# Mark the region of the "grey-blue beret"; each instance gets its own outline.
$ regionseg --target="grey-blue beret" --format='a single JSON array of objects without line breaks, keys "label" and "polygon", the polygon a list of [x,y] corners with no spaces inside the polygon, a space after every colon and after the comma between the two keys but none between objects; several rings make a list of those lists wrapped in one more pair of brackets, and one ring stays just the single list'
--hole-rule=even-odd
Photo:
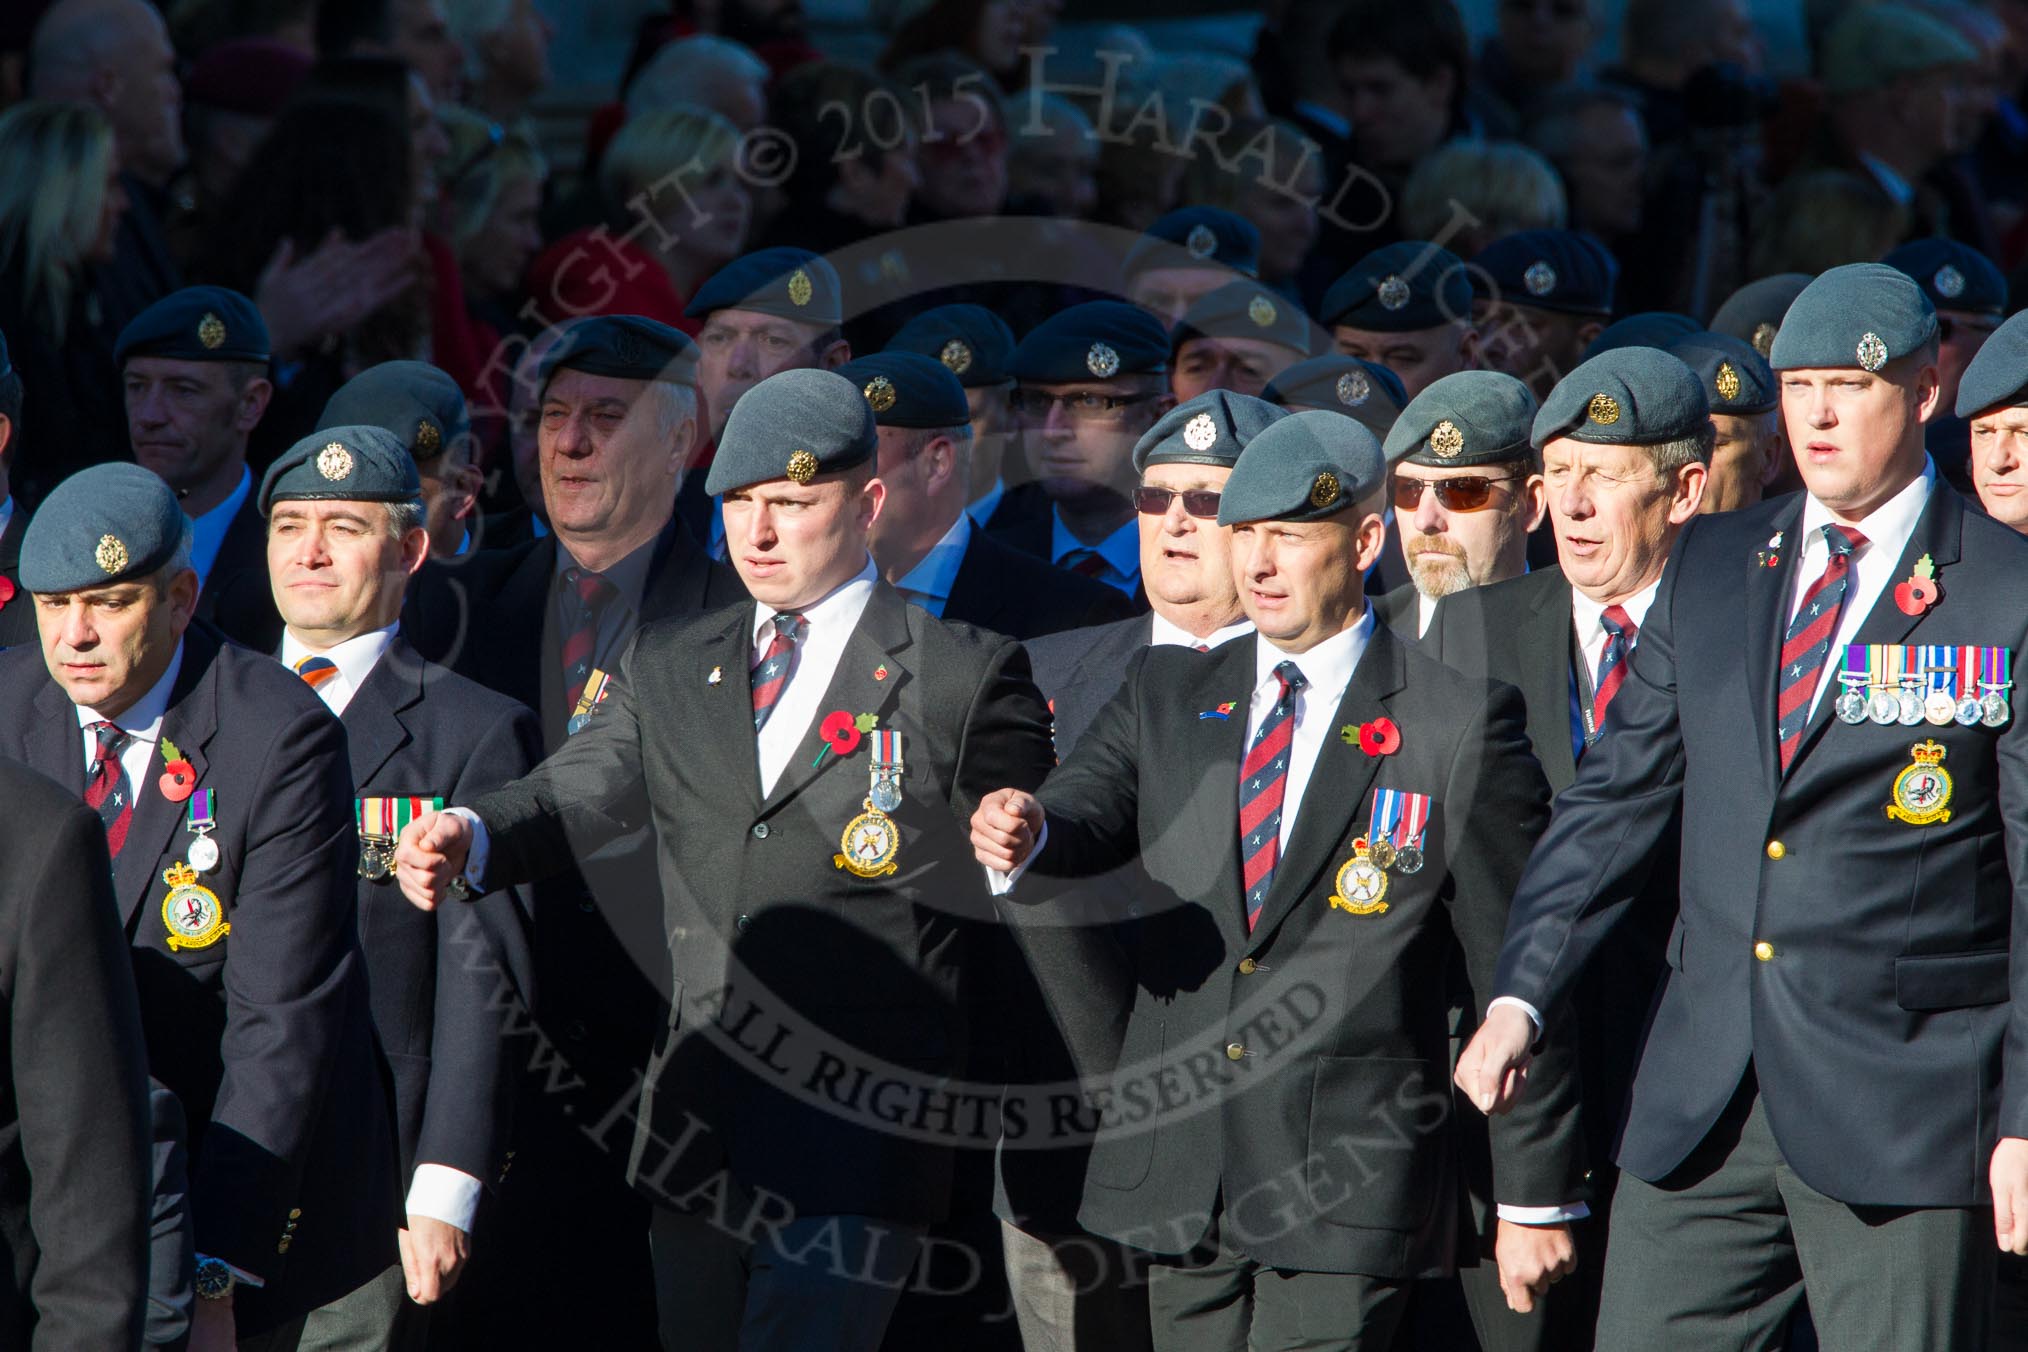
[{"label": "grey-blue beret", "polygon": [[1748,342],[1763,358],[1767,357],[1790,305],[1812,279],[1811,274],[1796,272],[1776,274],[1749,282],[1738,288],[1714,313],[1710,326],[1711,331],[1730,335]]},{"label": "grey-blue beret", "polygon": [[1324,325],[1380,332],[1408,332],[1471,322],[1473,289],[1467,269],[1455,255],[1437,245],[1418,241],[1402,241],[1371,252],[1328,287],[1319,315]]},{"label": "grey-blue beret", "polygon": [[18,571],[20,584],[32,593],[50,594],[73,591],[148,575],[168,564],[189,527],[173,489],[153,472],[132,463],[105,463],[81,470],[56,485],[31,519],[23,536]]},{"label": "grey-blue beret", "polygon": [[1968,419],[1998,407],[2028,403],[2028,310],[2007,319],[1984,343],[1968,365],[1961,378],[1954,411],[1957,417]]},{"label": "grey-blue beret", "polygon": [[1257,273],[1260,242],[1259,230],[1248,220],[1232,212],[1211,206],[1186,206],[1166,213],[1152,224],[1130,249],[1122,271],[1130,278],[1144,269],[1223,266],[1250,275]]},{"label": "grey-blue beret", "polygon": [[775,247],[751,252],[723,266],[699,287],[684,309],[687,317],[701,319],[720,309],[747,310],[828,328],[842,323],[842,287],[837,272],[825,258],[803,248]]},{"label": "grey-blue beret", "polygon": [[1876,372],[1892,361],[1918,350],[1936,338],[1938,331],[1934,308],[1924,291],[1907,274],[1879,262],[1841,265],[1819,275],[1801,292],[1788,310],[1769,357],[1774,370],[1852,368]]},{"label": "grey-blue beret", "polygon": [[1494,371],[1470,370],[1449,374],[1431,383],[1405,407],[1384,441],[1383,450],[1390,464],[1404,462],[1442,468],[1473,467],[1530,458],[1530,433],[1538,405],[1527,385],[1514,377]]},{"label": "grey-blue beret", "polygon": [[905,323],[887,344],[887,351],[910,351],[939,360],[968,389],[1000,384],[1013,380],[1012,361],[1016,343],[1011,327],[993,311],[976,304],[956,303],[928,309]]},{"label": "grey-blue beret", "polygon": [[263,516],[269,515],[275,502],[297,500],[408,502],[420,500],[421,486],[414,458],[398,436],[382,426],[361,424],[326,427],[297,442],[271,465],[261,481],[257,503]]},{"label": "grey-blue beret", "polygon": [[854,468],[876,457],[878,441],[874,414],[857,385],[836,372],[799,367],[778,373],[756,384],[737,401],[728,417],[707,477],[706,492],[715,496],[771,480],[788,479],[804,485],[820,475]]},{"label": "grey-blue beret", "polygon": [[1887,254],[1882,262],[1907,274],[1918,283],[1929,297],[1934,308],[1998,316],[2007,314],[2008,286],[2005,276],[1987,256],[1969,245],[1946,238],[1926,238],[1901,245]]},{"label": "grey-blue beret", "polygon": [[1628,316],[1606,327],[1588,345],[1583,355],[1587,359],[1615,349],[1633,347],[1650,347],[1666,349],[1678,340],[1702,331],[1702,326],[1690,316],[1676,312],[1650,311]]},{"label": "grey-blue beret", "polygon": [[1615,348],[1583,362],[1557,383],[1543,403],[1530,432],[1536,450],[1557,437],[1604,445],[1657,445],[1694,436],[1709,424],[1709,403],[1697,375],[1679,359],[1652,347]]},{"label": "grey-blue beret", "polygon": [[1474,280],[1496,289],[1487,299],[1560,313],[1604,318],[1611,316],[1619,266],[1610,251],[1593,236],[1576,230],[1543,229],[1518,232],[1491,242],[1472,259],[1473,267],[1483,273]]},{"label": "grey-blue beret", "polygon": [[556,371],[568,369],[611,378],[693,385],[697,350],[690,337],[674,327],[643,316],[613,315],[583,317],[565,326],[557,340],[540,358],[537,373],[539,386],[545,389]]},{"label": "grey-blue beret", "polygon": [[1327,411],[1313,410],[1288,415],[1268,427],[1246,445],[1221,493],[1218,524],[1229,525],[1262,520],[1311,521],[1324,519],[1347,509],[1376,490],[1386,479],[1387,467],[1378,438],[1358,422]]},{"label": "grey-blue beret", "polygon": [[1276,343],[1300,355],[1311,350],[1312,327],[1307,316],[1296,302],[1254,281],[1243,281],[1219,287],[1193,301],[1171,335],[1171,353],[1179,352],[1185,343],[1199,337],[1253,339]]},{"label": "grey-blue beret", "polygon": [[381,426],[403,443],[416,463],[429,463],[444,454],[456,440],[471,433],[465,396],[453,378],[438,368],[420,361],[398,360],[373,365],[338,388],[327,402],[316,429],[364,425]]},{"label": "grey-blue beret", "polygon": [[116,364],[123,364],[131,357],[159,357],[195,361],[268,362],[271,354],[270,336],[261,314],[249,298],[228,288],[207,285],[183,288],[159,299],[133,318],[119,334],[115,350]]},{"label": "grey-blue beret", "polygon": [[1229,467],[1236,462],[1242,450],[1267,427],[1289,415],[1286,411],[1264,400],[1216,388],[1171,408],[1139,439],[1134,448],[1134,465],[1139,472],[1154,464],[1181,463]]},{"label": "grey-blue beret", "polygon": [[1383,439],[1407,401],[1406,389],[1397,375],[1384,365],[1332,352],[1294,364],[1277,375],[1263,389],[1262,398],[1291,409],[1306,408],[1326,409],[1353,417]]},{"label": "grey-blue beret", "polygon": [[1779,388],[1772,371],[1762,356],[1747,342],[1727,334],[1704,332],[1687,337],[1671,346],[1668,351],[1691,368],[1703,385],[1713,414],[1753,416],[1773,410],[1779,404]]},{"label": "grey-blue beret", "polygon": [[920,429],[943,429],[969,425],[971,414],[962,384],[941,362],[914,352],[889,350],[870,354],[839,366],[837,373],[860,389],[879,426]]},{"label": "grey-blue beret", "polygon": [[1062,309],[1035,327],[1016,348],[1012,366],[1017,381],[1045,384],[1059,384],[1167,371],[1169,334],[1160,320],[1140,307],[1118,301],[1092,301]]}]

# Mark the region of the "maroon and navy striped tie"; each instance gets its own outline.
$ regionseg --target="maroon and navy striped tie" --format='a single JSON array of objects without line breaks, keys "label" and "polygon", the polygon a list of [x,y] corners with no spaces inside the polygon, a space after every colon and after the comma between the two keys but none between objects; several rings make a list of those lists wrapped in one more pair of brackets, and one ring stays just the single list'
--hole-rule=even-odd
[{"label": "maroon and navy striped tie", "polygon": [[1623,683],[1627,673],[1626,661],[1639,630],[1624,608],[1616,604],[1605,607],[1601,617],[1601,624],[1607,635],[1598,666],[1593,695],[1593,729],[1595,734],[1604,728],[1607,709]]},{"label": "maroon and navy striped tie", "polygon": [[1278,861],[1280,825],[1294,725],[1295,696],[1307,682],[1294,662],[1284,660],[1273,669],[1281,687],[1275,703],[1263,720],[1240,770],[1239,821],[1247,929],[1250,934],[1256,925]]},{"label": "maroon and navy striped tie", "polygon": [[1824,571],[1805,593],[1781,648],[1777,726],[1780,764],[1785,773],[1798,750],[1847,592],[1852,553],[1868,541],[1855,527],[1828,524],[1822,528],[1829,553]]},{"label": "maroon and navy striped tie", "polygon": [[131,819],[133,795],[119,756],[131,740],[128,734],[112,722],[99,721],[89,725],[97,740],[84,798],[85,804],[97,812],[105,827],[110,854],[117,859],[125,840]]},{"label": "maroon and navy striped tie", "polygon": [[602,614],[609,601],[617,594],[615,588],[600,574],[586,570],[570,569],[565,578],[572,584],[578,604],[573,625],[565,635],[561,650],[561,661],[565,691],[564,709],[574,711],[588,681]]},{"label": "maroon and navy striped tie", "polygon": [[783,613],[772,617],[774,632],[767,649],[751,672],[752,696],[755,732],[761,731],[793,673],[797,643],[802,633],[803,616]]}]

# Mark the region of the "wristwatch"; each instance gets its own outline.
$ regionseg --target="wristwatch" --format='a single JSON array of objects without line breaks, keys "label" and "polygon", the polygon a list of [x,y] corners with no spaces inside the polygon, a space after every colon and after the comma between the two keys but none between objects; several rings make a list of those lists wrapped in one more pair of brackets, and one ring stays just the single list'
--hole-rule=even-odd
[{"label": "wristwatch", "polygon": [[450,900],[461,903],[472,901],[474,892],[463,873],[454,876],[446,888],[446,893]]},{"label": "wristwatch", "polygon": [[220,1300],[232,1296],[236,1283],[236,1279],[230,1267],[220,1259],[202,1255],[196,1255],[194,1287],[198,1296],[206,1300]]}]

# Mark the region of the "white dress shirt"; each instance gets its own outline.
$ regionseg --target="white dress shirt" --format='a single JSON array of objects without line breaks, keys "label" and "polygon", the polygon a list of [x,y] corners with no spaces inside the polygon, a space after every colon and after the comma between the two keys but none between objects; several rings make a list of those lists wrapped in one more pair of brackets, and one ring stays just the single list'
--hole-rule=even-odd
[{"label": "white dress shirt", "polygon": [[184,649],[180,640],[170,662],[156,683],[129,708],[117,717],[107,719],[96,710],[83,706],[76,708],[87,772],[96,758],[97,738],[88,726],[95,722],[110,721],[128,734],[130,740],[120,756],[121,766],[135,798],[153,788],[143,781],[159,742],[170,696],[183,659]]},{"label": "white dress shirt", "polygon": [[1281,685],[1274,668],[1283,661],[1293,661],[1302,674],[1305,681],[1295,700],[1294,721],[1280,817],[1279,856],[1285,854],[1316,759],[1328,738],[1335,735],[1334,718],[1358,663],[1368,647],[1375,621],[1370,605],[1354,625],[1301,654],[1288,654],[1263,638],[1256,637],[1256,683],[1251,696],[1245,747],[1250,749],[1260,728],[1280,696]]},{"label": "white dress shirt", "polygon": [[[1589,598],[1572,586],[1573,627],[1585,665],[1588,680],[1595,680],[1609,635],[1602,621],[1606,604]],[[1660,581],[1659,577],[1620,604],[1637,630],[1645,624],[1645,618],[1656,596]]]},{"label": "white dress shirt", "polygon": [[[1926,459],[1924,473],[1856,524],[1868,542],[1853,553],[1841,614],[1811,706],[1812,715],[1827,690],[1838,689],[1835,673],[1842,665],[1842,649],[1852,642],[1861,624],[1885,591],[1899,580],[1893,575],[1936,482],[1934,462]],[[1793,573],[1793,589],[1787,608],[1788,624],[1793,624],[1804,594],[1824,570],[1830,553],[1821,528],[1833,522],[1828,509],[1812,497],[1806,497],[1798,538],[1789,541],[1789,548],[1801,547]]]},{"label": "white dress shirt", "polygon": [[[816,603],[800,611],[806,626],[787,682],[758,738],[759,771],[763,797],[771,791],[818,715],[820,705],[846,644],[873,593],[877,572],[870,556],[858,575]],[[750,664],[757,664],[774,636],[773,607],[756,603]]]},{"label": "white dress shirt", "polygon": [[1099,579],[1131,596],[1138,591],[1140,576],[1140,552],[1137,519],[1130,519],[1095,546],[1086,545],[1069,530],[1057,509],[1052,508],[1051,562],[1060,567],[1073,567],[1068,560],[1087,551],[1095,551],[1105,567],[1097,574]]},{"label": "white dress shirt", "polygon": [[307,647],[289,630],[285,629],[282,645],[282,661],[293,671],[302,660],[311,656],[324,656],[336,664],[339,672],[315,687],[315,691],[334,715],[342,715],[354,696],[388,649],[398,629],[398,624],[355,636],[319,653]]},{"label": "white dress shirt", "polygon": [[200,578],[200,587],[207,582],[232,522],[246,501],[252,489],[250,470],[243,469],[240,482],[226,499],[215,507],[192,520],[192,538],[191,565]]},{"label": "white dress shirt", "polygon": [[962,511],[951,527],[912,569],[893,584],[910,602],[941,618],[963,560],[974,526],[973,519]]},{"label": "white dress shirt", "polygon": [[1250,620],[1243,619],[1214,631],[1211,635],[1201,638],[1169,620],[1156,611],[1151,614],[1152,630],[1150,646],[1176,646],[1195,647],[1201,644],[1208,648],[1216,649],[1229,640],[1254,633],[1254,626]]},{"label": "white dress shirt", "polygon": [[1416,592],[1417,606],[1417,638],[1424,637],[1433,618],[1439,599],[1431,597],[1418,588]]}]

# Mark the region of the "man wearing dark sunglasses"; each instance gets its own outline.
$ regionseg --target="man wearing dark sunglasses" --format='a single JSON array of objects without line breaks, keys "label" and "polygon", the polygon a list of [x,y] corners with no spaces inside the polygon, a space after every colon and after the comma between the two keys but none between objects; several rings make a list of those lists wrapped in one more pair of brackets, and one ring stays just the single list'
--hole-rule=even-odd
[{"label": "man wearing dark sunglasses", "polygon": [[1394,521],[1411,581],[1374,602],[1381,619],[1406,637],[1418,638],[1427,632],[1441,597],[1522,575],[1527,569],[1527,540],[1546,512],[1543,483],[1528,436],[1537,405],[1527,386],[1512,376],[1490,371],[1466,371],[1441,378],[1408,404],[1386,438],[1385,449],[1392,465]]}]

